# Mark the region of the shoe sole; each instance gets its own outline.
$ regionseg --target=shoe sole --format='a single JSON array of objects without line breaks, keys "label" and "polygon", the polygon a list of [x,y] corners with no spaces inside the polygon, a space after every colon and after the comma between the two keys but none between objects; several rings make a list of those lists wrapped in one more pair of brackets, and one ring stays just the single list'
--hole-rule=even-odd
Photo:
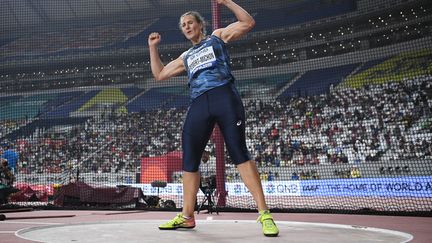
[{"label": "shoe sole", "polygon": [[165,228],[157,227],[161,230],[170,230],[185,229],[191,229],[195,227],[196,226],[191,226],[193,227],[179,227],[169,228]]},{"label": "shoe sole", "polygon": [[278,233],[274,234],[263,234],[267,237],[277,237],[278,235]]}]

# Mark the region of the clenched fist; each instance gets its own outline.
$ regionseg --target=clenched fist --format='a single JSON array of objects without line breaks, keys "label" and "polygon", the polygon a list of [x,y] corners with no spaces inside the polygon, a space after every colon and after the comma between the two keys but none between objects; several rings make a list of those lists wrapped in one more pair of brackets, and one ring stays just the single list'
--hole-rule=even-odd
[{"label": "clenched fist", "polygon": [[148,38],[148,45],[151,46],[157,46],[161,41],[161,35],[159,33],[155,32],[154,32],[150,34]]}]

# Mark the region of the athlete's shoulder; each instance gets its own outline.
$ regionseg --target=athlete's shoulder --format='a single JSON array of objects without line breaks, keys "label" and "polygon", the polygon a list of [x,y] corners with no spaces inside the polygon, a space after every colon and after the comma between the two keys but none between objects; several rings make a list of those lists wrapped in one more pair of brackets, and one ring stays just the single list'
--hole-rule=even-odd
[{"label": "athlete's shoulder", "polygon": [[224,42],[221,36],[222,34],[222,30],[224,29],[217,29],[215,30],[214,30],[211,36],[214,39],[216,39],[221,42],[225,43],[225,40]]},{"label": "athlete's shoulder", "polygon": [[184,59],[186,55],[187,55],[190,50],[189,48],[188,50],[184,51],[180,56],[180,58]]},{"label": "athlete's shoulder", "polygon": [[194,48],[194,46],[193,46],[189,48],[183,52],[180,56],[183,60]]},{"label": "athlete's shoulder", "polygon": [[212,34],[212,36],[218,36],[216,37],[221,38],[222,30],[224,30],[220,28],[215,30],[214,30]]}]

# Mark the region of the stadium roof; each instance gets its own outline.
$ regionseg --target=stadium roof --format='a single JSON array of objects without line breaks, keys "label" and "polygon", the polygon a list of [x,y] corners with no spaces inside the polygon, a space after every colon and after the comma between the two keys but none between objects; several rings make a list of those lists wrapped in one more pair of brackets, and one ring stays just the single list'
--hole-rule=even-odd
[{"label": "stadium roof", "polygon": [[[88,23],[96,24],[122,20],[124,21],[147,17],[156,17],[162,14],[170,13],[177,15],[187,10],[210,11],[210,0],[205,1],[199,0],[0,0],[0,39],[6,39],[10,38],[31,32],[49,30]],[[238,0],[237,2],[248,8],[256,8],[263,5],[259,0]],[[287,0],[266,0],[266,7],[270,6],[277,7],[281,4],[287,3]],[[303,1],[301,0],[289,0],[292,1]]]}]

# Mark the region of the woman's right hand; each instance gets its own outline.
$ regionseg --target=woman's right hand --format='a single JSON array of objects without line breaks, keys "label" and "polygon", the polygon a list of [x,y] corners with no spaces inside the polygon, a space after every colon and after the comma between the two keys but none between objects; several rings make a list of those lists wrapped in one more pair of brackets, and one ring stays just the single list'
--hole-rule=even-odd
[{"label": "woman's right hand", "polygon": [[148,40],[148,45],[151,46],[156,46],[160,43],[161,39],[161,35],[159,33],[155,32],[154,32],[150,34]]}]

